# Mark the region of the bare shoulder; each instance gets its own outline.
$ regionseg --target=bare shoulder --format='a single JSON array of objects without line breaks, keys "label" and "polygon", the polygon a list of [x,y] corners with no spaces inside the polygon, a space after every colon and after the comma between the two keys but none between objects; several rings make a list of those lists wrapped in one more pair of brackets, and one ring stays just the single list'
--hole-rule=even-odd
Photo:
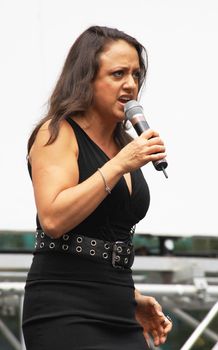
[{"label": "bare shoulder", "polygon": [[42,153],[46,156],[46,154],[51,157],[51,154],[57,155],[66,154],[69,152],[73,152],[77,158],[78,154],[78,146],[75,134],[73,129],[70,125],[66,120],[61,121],[60,123],[58,136],[54,142],[48,145],[46,145],[51,135],[49,128],[50,120],[44,123],[40,128],[37,134],[36,138],[30,151],[29,156],[30,161],[36,154],[38,155]]}]

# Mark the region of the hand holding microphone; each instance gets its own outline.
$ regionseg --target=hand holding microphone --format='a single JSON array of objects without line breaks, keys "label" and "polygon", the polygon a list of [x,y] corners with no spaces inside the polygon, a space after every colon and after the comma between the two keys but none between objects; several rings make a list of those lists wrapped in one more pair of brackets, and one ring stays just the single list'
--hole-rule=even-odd
[{"label": "hand holding microphone", "polygon": [[[124,108],[125,118],[130,121],[139,136],[145,131],[149,129],[151,129],[150,128],[146,120],[144,115],[142,106],[136,101],[134,100],[129,100],[124,106]],[[168,176],[165,170],[168,165],[168,164],[165,158],[164,159],[153,161],[153,164],[156,170],[160,171],[162,170],[166,178],[168,178]]]}]

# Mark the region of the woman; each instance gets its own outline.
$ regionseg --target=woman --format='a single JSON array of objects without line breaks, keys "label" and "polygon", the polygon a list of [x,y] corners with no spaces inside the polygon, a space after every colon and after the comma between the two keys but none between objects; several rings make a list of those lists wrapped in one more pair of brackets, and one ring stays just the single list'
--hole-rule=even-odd
[{"label": "woman", "polygon": [[149,130],[133,141],[124,130],[124,105],[128,100],[136,99],[146,75],[146,67],[143,57],[145,50],[135,39],[124,33],[112,28],[93,26],[82,33],[71,48],[59,79],[50,100],[50,107],[47,115],[34,130],[29,140],[28,149],[28,165],[33,184],[37,213],[37,228],[36,249],[26,283],[23,316],[23,329],[27,350],[69,350],[116,350],[120,349],[143,350],[148,349],[146,340],[151,334],[156,345],[165,342],[168,333],[171,329],[171,323],[163,314],[160,306],[154,298],[142,296],[134,287],[131,270],[133,259],[132,237],[135,224],[145,216],[149,205],[149,190],[141,172],[140,167],[152,161],[163,159],[166,155],[164,145],[157,132]]}]

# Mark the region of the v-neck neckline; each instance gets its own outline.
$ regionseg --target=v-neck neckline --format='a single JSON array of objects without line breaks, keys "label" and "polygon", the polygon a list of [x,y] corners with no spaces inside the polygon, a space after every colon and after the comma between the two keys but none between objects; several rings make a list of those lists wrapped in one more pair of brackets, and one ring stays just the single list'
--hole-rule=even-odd
[{"label": "v-neck neckline", "polygon": [[[70,117],[69,116],[69,120],[73,122],[84,134],[93,145],[109,160],[113,159],[109,157],[97,143],[93,141],[91,137],[87,134],[81,126]],[[121,177],[125,185],[127,192],[129,196],[129,198],[131,198],[133,194],[133,186],[134,182],[133,179],[133,175],[130,171],[131,188],[131,193],[126,180],[124,176]]]}]

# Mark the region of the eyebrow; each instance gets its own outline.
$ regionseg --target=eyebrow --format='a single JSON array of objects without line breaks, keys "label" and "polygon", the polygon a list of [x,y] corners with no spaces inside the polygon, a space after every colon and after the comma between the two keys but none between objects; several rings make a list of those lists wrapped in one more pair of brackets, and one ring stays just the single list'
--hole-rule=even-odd
[{"label": "eyebrow", "polygon": [[[114,67],[109,69],[110,71],[117,70],[129,70],[129,67],[127,66],[116,66]],[[136,66],[138,67],[133,68],[133,70],[141,70],[140,66]]]}]

